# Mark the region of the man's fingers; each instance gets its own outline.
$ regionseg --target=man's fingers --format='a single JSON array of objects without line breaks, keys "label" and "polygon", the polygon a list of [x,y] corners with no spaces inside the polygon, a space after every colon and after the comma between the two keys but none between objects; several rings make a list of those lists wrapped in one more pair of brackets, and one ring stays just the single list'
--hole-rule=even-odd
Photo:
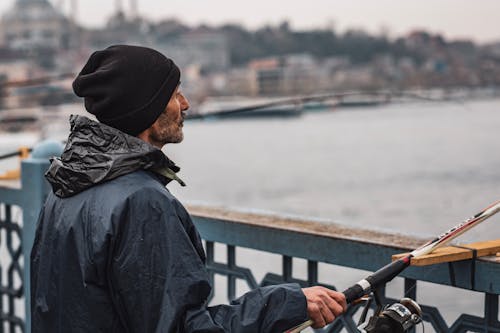
[{"label": "man's fingers", "polygon": [[[332,311],[330,304],[324,304],[324,305],[320,307],[320,310],[322,315],[324,319],[326,324],[331,323],[336,317],[336,315],[334,311]],[[340,308],[341,309],[339,305],[338,308]]]},{"label": "man's fingers", "polygon": [[307,300],[308,314],[310,318],[314,323],[313,328],[320,328],[330,323],[334,320],[346,310],[347,306],[344,295],[342,293],[333,291],[321,286],[316,286],[314,287],[304,288],[303,291]]},{"label": "man's fingers", "polygon": [[325,303],[329,310],[332,314],[334,317],[329,321],[333,321],[334,318],[341,315],[344,311],[343,305],[338,302],[338,301],[331,297],[327,294],[326,293],[323,297],[323,302]]},{"label": "man's fingers", "polygon": [[326,324],[325,319],[324,319],[322,314],[320,308],[317,303],[312,303],[312,302],[308,304],[308,312],[310,319],[315,323],[311,326],[314,328],[320,328],[325,326]]},{"label": "man's fingers", "polygon": [[342,307],[344,313],[347,309],[347,304],[345,296],[343,293],[331,290],[327,288],[325,288],[329,296],[333,298],[338,303],[342,306]]}]

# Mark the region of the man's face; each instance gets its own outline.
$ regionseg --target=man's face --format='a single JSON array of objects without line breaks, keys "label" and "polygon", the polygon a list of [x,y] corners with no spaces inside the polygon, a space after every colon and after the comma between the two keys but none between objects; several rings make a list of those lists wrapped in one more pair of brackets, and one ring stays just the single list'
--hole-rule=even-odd
[{"label": "man's face", "polygon": [[149,135],[150,143],[160,148],[169,143],[180,143],[183,139],[183,123],[186,111],[189,107],[189,102],[180,90],[179,85],[175,90],[165,109],[151,127],[151,130]]}]

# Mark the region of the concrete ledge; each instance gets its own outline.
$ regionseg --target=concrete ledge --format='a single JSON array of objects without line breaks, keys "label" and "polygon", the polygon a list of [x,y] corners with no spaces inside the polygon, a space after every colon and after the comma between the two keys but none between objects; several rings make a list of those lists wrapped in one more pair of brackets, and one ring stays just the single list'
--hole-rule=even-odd
[{"label": "concrete ledge", "polygon": [[390,245],[392,247],[411,250],[423,244],[428,239],[419,238],[401,234],[382,232],[377,230],[363,229],[351,227],[330,221],[320,222],[317,220],[282,216],[278,214],[263,214],[231,210],[224,208],[188,205],[187,208],[191,215],[200,218],[204,218],[225,221],[253,226],[258,226],[271,229],[293,231],[311,235],[322,236],[334,239],[338,239],[355,240],[359,242],[368,243],[376,245]]}]

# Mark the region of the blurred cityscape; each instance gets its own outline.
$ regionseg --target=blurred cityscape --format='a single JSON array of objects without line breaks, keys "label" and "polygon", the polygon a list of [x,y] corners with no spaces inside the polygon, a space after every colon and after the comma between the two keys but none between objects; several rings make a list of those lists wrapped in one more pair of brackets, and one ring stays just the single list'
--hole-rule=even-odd
[{"label": "blurred cityscape", "polygon": [[[425,31],[414,31],[405,36],[390,38],[384,34],[373,35],[360,30],[350,30],[340,34],[332,28],[298,31],[291,28],[290,23],[285,21],[276,26],[265,26],[251,31],[237,25],[205,26],[189,26],[174,18],[152,23],[137,14],[137,0],[124,3],[118,1],[105,27],[101,29],[85,28],[76,23],[77,0],[59,1],[55,5],[47,0],[16,0],[12,7],[2,15],[0,25],[0,110],[19,109],[43,105],[56,105],[78,101],[71,91],[71,81],[91,52],[115,44],[132,44],[152,47],[173,58],[182,70],[183,88],[195,106],[214,96],[270,97],[330,93],[334,91],[361,90],[456,89],[488,88],[496,91],[500,84],[500,41],[480,46],[470,40],[447,40],[442,36]],[[70,15],[63,14],[62,6],[70,6]]]}]

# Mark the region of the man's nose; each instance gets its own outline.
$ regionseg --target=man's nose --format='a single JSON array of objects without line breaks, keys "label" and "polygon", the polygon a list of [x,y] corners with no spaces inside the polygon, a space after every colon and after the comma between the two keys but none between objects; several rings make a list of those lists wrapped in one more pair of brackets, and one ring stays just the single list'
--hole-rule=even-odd
[{"label": "man's nose", "polygon": [[182,96],[181,106],[183,111],[187,110],[191,107],[190,106],[188,99],[184,96]]}]

